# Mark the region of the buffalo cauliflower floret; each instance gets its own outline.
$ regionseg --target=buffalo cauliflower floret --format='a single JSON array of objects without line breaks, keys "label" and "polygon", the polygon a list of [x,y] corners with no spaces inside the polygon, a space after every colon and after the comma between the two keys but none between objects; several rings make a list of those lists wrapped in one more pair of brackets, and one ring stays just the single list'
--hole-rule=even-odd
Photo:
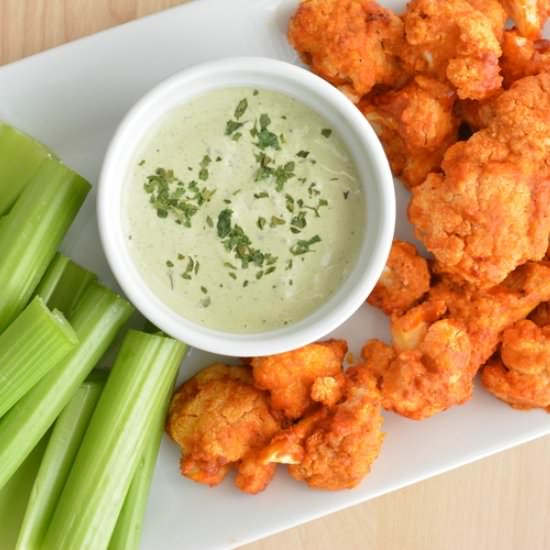
[{"label": "buffalo cauliflower floret", "polygon": [[374,96],[360,103],[359,107],[374,128],[381,140],[391,165],[393,175],[401,178],[409,189],[423,182],[429,172],[438,169],[446,149],[457,140],[458,121],[453,112],[455,97],[453,88],[432,78],[418,75],[411,82],[401,89]]},{"label": "buffalo cauliflower floret", "polygon": [[448,150],[442,164],[443,174],[430,174],[424,183],[414,188],[409,209],[409,216],[418,237],[435,256],[442,271],[457,276],[478,287],[488,287],[498,284],[515,268],[529,260],[539,260],[545,255],[550,231],[550,180],[547,160],[550,153],[550,74],[541,74],[517,81],[510,89],[499,96],[495,103],[495,114],[487,128],[476,133],[468,141],[457,143]]},{"label": "buffalo cauliflower floret", "polygon": [[290,21],[288,35],[290,43],[298,52],[305,63],[321,76],[344,91],[352,100],[357,101],[377,84],[391,86],[399,82],[403,78],[396,54],[402,41],[403,25],[398,16],[371,0],[303,0]]},{"label": "buffalo cauliflower floret", "polygon": [[499,73],[498,60],[501,54],[499,35],[496,31],[495,14],[497,9],[492,2],[490,14],[475,8],[475,2],[470,3],[466,0],[412,0],[408,4],[404,18],[406,45],[400,52],[406,68],[410,73],[422,73],[431,75],[443,81],[447,80],[456,88],[459,99],[483,99],[492,95],[500,89],[502,80]]},{"label": "buffalo cauliflower floret", "polygon": [[345,341],[339,340],[332,340],[324,342],[314,343],[292,351],[270,356],[252,358],[251,363],[255,383],[259,388],[270,391],[272,409],[282,412],[289,419],[298,419],[313,403],[310,395],[313,383],[317,378],[327,376],[334,376],[342,371],[342,364],[347,352],[347,345]]},{"label": "buffalo cauliflower floret", "polygon": [[429,299],[438,303],[444,301],[449,316],[464,323],[472,345],[471,361],[469,369],[472,377],[496,350],[501,339],[503,331],[525,317],[541,303],[550,299],[550,266],[543,263],[529,262],[514,271],[503,283],[485,291],[480,291],[469,286],[458,285],[448,281],[443,281],[435,285],[430,292]]},{"label": "buffalo cauliflower floret", "polygon": [[215,364],[203,370],[181,386],[173,396],[168,415],[166,429],[169,436],[180,446],[182,453],[180,468],[183,475],[197,482],[215,486],[222,481],[232,465],[236,465],[239,471],[237,482],[240,489],[246,492],[253,493],[263,490],[270,481],[273,471],[260,464],[254,473],[253,469],[254,461],[249,460],[253,451],[267,443],[279,428],[279,423],[270,411],[268,394],[254,387],[250,368]]},{"label": "buffalo cauliflower floret", "polygon": [[387,263],[377,284],[367,300],[369,304],[382,310],[387,314],[403,312],[417,303],[428,292],[430,285],[430,273],[428,267],[427,260],[418,254],[414,245],[403,241],[394,240]]},{"label": "buffalo cauliflower floret", "polygon": [[482,381],[486,388],[497,397],[514,407],[523,409],[536,407],[547,408],[550,412],[550,325],[541,328],[528,319],[519,322],[504,332],[501,350],[501,358],[492,360],[482,371]]},{"label": "buffalo cauliflower floret", "polygon": [[293,426],[275,436],[272,441],[261,453],[266,462],[279,462],[289,464],[289,472],[295,479],[306,481],[311,487],[330,490],[335,490],[355,487],[368,473],[380,450],[383,440],[380,396],[374,379],[367,369],[357,366],[346,370],[346,388],[342,401],[330,409],[324,408],[313,411]]},{"label": "buffalo cauliflower floret", "polygon": [[378,382],[382,395],[382,404],[384,408],[418,421],[445,410],[451,406],[463,403],[472,396],[472,378],[468,370],[471,354],[471,344],[463,323],[452,319],[437,320],[427,328],[420,337],[416,347],[402,351],[386,346],[384,351],[379,341],[368,342],[362,349],[366,367],[378,376]]}]

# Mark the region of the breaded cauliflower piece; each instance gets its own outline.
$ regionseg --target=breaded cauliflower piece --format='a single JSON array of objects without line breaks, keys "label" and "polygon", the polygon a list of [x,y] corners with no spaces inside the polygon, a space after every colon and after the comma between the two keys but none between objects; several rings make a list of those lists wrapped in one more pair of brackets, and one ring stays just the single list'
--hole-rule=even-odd
[{"label": "breaded cauliflower piece", "polygon": [[550,71],[550,40],[542,39],[531,40],[520,35],[516,29],[505,30],[502,48],[503,52],[500,62],[503,78],[503,84],[507,89],[515,81],[528,76]]},{"label": "breaded cauliflower piece", "polygon": [[280,462],[289,464],[289,472],[295,479],[306,481],[311,487],[330,490],[336,490],[355,487],[369,472],[372,464],[379,454],[384,435],[381,431],[383,419],[381,414],[380,397],[374,378],[365,368],[358,366],[346,370],[347,380],[345,394],[342,401],[329,410],[325,408],[315,410],[307,415],[295,425],[278,434],[261,453],[266,462]]},{"label": "breaded cauliflower piece", "polygon": [[499,42],[499,35],[496,31],[495,18],[496,8],[491,2],[491,12],[480,11],[471,3],[466,0],[411,0],[403,17],[405,29],[406,45],[400,53],[407,71],[414,74],[421,73],[431,75],[442,81],[448,80],[456,89],[459,98],[481,100],[494,94],[500,89],[502,80],[499,73],[498,59],[502,53]]},{"label": "breaded cauliflower piece", "polygon": [[288,33],[289,42],[297,51],[302,59],[315,72],[342,90],[355,102],[377,85],[394,86],[404,78],[396,54],[403,40],[403,25],[399,17],[391,11],[380,6],[373,0],[303,0],[290,21]]},{"label": "breaded cauliflower piece", "polygon": [[274,472],[260,464],[254,474],[249,458],[252,451],[266,444],[279,429],[280,424],[270,410],[268,394],[254,387],[250,368],[215,364],[204,369],[180,387],[173,396],[168,415],[166,429],[169,436],[180,446],[182,453],[180,468],[183,475],[195,481],[213,486],[222,481],[232,465],[237,465],[239,472],[237,483],[240,489],[246,492],[253,493],[264,490]]},{"label": "breaded cauliflower piece", "polygon": [[487,361],[496,350],[501,339],[503,331],[525,317],[541,303],[550,299],[550,264],[530,262],[515,270],[503,283],[483,292],[469,286],[458,285],[445,280],[435,285],[430,292],[429,301],[444,302],[447,309],[447,315],[464,323],[472,345],[472,352],[469,370],[473,378],[481,366]]},{"label": "breaded cauliflower piece", "polygon": [[435,256],[442,271],[463,279],[474,286],[485,288],[498,284],[515,268],[529,260],[539,260],[545,255],[550,231],[550,168],[547,161],[550,151],[550,74],[544,73],[517,81],[495,100],[495,114],[487,128],[476,133],[468,141],[457,143],[448,150],[442,164],[443,174],[430,174],[424,183],[414,188],[408,214],[418,237]]},{"label": "breaded cauliflower piece", "polygon": [[299,349],[271,356],[253,358],[250,363],[253,369],[254,380],[257,387],[269,391],[271,398],[271,406],[276,411],[280,411],[287,419],[296,419],[302,416],[313,403],[310,394],[314,382],[317,378],[327,376],[334,376],[342,371],[342,364],[347,352],[347,343],[342,340],[329,340],[329,341],[310,344]]},{"label": "breaded cauliflower piece", "polygon": [[371,340],[363,348],[364,365],[376,376],[381,391],[383,407],[413,419],[423,419],[470,398],[472,390],[472,382],[478,370],[495,352],[505,330],[528,315],[537,305],[548,300],[550,296],[550,264],[530,262],[516,270],[501,284],[484,292],[469,286],[458,285],[445,278],[432,287],[427,300],[400,316],[393,315],[391,327],[393,346],[389,346],[378,340]]},{"label": "breaded cauliflower piece", "polygon": [[379,376],[378,382],[382,395],[382,405],[386,409],[415,420],[421,420],[443,411],[452,406],[464,403],[472,396],[472,377],[468,371],[471,355],[471,344],[463,322],[451,319],[437,320],[428,327],[415,348],[399,352],[388,345],[382,354],[379,341],[368,342],[362,349],[366,367]]},{"label": "breaded cauliflower piece", "polygon": [[522,320],[504,332],[501,350],[501,359],[493,359],[482,371],[482,381],[486,388],[497,397],[514,407],[524,409],[537,407],[546,408],[550,411],[550,325],[540,327],[528,320]]},{"label": "breaded cauliflower piece", "polygon": [[430,275],[427,260],[419,255],[414,245],[401,240],[394,240],[387,263],[377,284],[371,293],[367,300],[369,304],[380,309],[388,315],[405,311],[420,301],[430,288]]},{"label": "breaded cauliflower piece", "polygon": [[537,39],[547,18],[550,13],[550,0],[500,0],[510,18],[514,21],[518,28],[521,35],[529,39]]},{"label": "breaded cauliflower piece", "polygon": [[428,173],[439,168],[445,152],[457,139],[458,120],[453,111],[456,94],[450,85],[422,75],[418,75],[402,89],[373,96],[361,102],[359,108],[373,126],[383,144],[395,177],[400,177],[407,187],[411,188],[423,182]]}]

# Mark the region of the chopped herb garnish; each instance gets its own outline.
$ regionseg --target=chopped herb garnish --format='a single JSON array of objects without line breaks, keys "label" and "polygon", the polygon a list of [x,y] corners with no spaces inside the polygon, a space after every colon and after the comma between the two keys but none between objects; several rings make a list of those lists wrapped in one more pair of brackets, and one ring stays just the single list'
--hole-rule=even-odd
[{"label": "chopped herb garnish", "polygon": [[200,267],[200,264],[198,260],[195,262],[194,273],[196,275],[197,275],[199,271]]},{"label": "chopped herb garnish", "polygon": [[243,123],[231,120],[230,120],[226,122],[225,135],[231,135],[237,130],[243,126]]},{"label": "chopped herb garnish", "polygon": [[166,266],[170,268],[174,267],[174,265],[172,261],[168,260],[166,262]]},{"label": "chopped herb garnish", "polygon": [[209,305],[211,304],[211,300],[210,296],[208,296],[201,300],[201,306],[205,308],[210,306]]},{"label": "chopped herb garnish", "polygon": [[269,198],[269,194],[265,191],[263,192],[256,193],[253,195],[255,199]]},{"label": "chopped herb garnish", "polygon": [[207,168],[201,168],[198,175],[199,179],[203,180],[201,181],[205,181],[207,180],[209,176],[209,172]]},{"label": "chopped herb garnish", "polygon": [[321,134],[326,138],[328,138],[331,136],[332,132],[332,130],[328,128],[324,128],[321,130]]},{"label": "chopped herb garnish", "polygon": [[240,132],[236,132],[232,135],[231,139],[234,141],[239,141],[242,136],[242,133]]},{"label": "chopped herb garnish", "polygon": [[267,220],[263,217],[259,216],[257,220],[257,225],[260,230],[263,230],[264,227],[267,222]]},{"label": "chopped herb garnish", "polygon": [[222,157],[221,156],[217,156],[215,160],[217,161],[215,162],[220,162],[222,161]]},{"label": "chopped herb garnish", "polygon": [[248,280],[244,280],[243,283],[242,287],[243,285],[243,287],[247,287],[249,283]]},{"label": "chopped herb garnish", "polygon": [[274,173],[276,181],[276,190],[279,192],[283,190],[284,184],[290,179],[295,176],[294,172],[295,166],[294,162],[290,161],[283,166],[278,166]]},{"label": "chopped herb garnish", "polygon": [[178,253],[177,258],[178,260],[182,260],[186,257],[180,253]]},{"label": "chopped herb garnish", "polygon": [[299,240],[290,248],[290,252],[294,255],[300,255],[305,254],[311,252],[310,247],[315,244],[321,242],[319,235],[315,235],[315,236],[308,240]]},{"label": "chopped herb garnish", "polygon": [[202,293],[203,292],[205,294],[209,293],[208,292],[207,288],[203,286],[200,287]]},{"label": "chopped herb garnish", "polygon": [[261,279],[264,274],[264,272],[265,271],[261,270],[256,273],[256,278],[257,280]]},{"label": "chopped herb garnish", "polygon": [[256,89],[254,89],[253,94],[253,96],[257,96],[259,93],[260,92]]},{"label": "chopped herb garnish", "polygon": [[230,233],[231,229],[231,217],[234,211],[230,209],[223,209],[220,213],[218,217],[217,226],[217,232],[219,237],[223,239]]},{"label": "chopped herb garnish", "polygon": [[286,208],[289,212],[293,213],[294,211],[294,206],[295,202],[293,197],[291,195],[287,194],[285,196],[286,204]]},{"label": "chopped herb garnish", "polygon": [[345,191],[344,193],[343,191],[343,196],[345,200],[347,200],[349,195],[349,191]]},{"label": "chopped herb garnish", "polygon": [[233,202],[229,199],[224,199],[223,202],[227,204],[231,204]]},{"label": "chopped herb garnish", "polygon": [[306,212],[304,211],[300,211],[297,215],[293,217],[290,223],[291,223],[291,231],[296,232],[298,232],[306,227],[307,223],[306,218]]},{"label": "chopped herb garnish", "polygon": [[258,132],[256,125],[254,127],[251,131],[251,135],[259,140],[254,144],[258,147],[263,150],[267,149],[269,147],[279,150],[280,149],[279,138],[271,131],[268,128],[271,123],[269,115],[262,113],[259,119],[260,129]]},{"label": "chopped herb garnish", "polygon": [[264,274],[267,275],[271,274],[272,273],[276,270],[276,266],[271,266],[266,269]]},{"label": "chopped herb garnish", "polygon": [[246,98],[242,98],[244,99],[241,99],[235,110],[234,115],[234,116],[237,120],[240,119],[247,109],[248,105],[248,102]]},{"label": "chopped herb garnish", "polygon": [[214,224],[212,218],[209,216],[206,217],[206,222],[208,226],[212,228]]},{"label": "chopped herb garnish", "polygon": [[158,218],[167,218],[169,214],[173,215],[177,224],[186,227],[191,227],[191,219],[197,212],[200,206],[211,198],[215,191],[205,188],[199,189],[196,181],[191,181],[187,185],[175,176],[173,170],[161,168],[157,168],[154,174],[147,177],[144,187],[145,192],[150,195],[150,203],[156,210]]},{"label": "chopped herb garnish", "polygon": [[228,274],[232,279],[236,280],[237,278],[236,274],[233,272],[228,272]]},{"label": "chopped herb garnish", "polygon": [[235,270],[237,269],[236,266],[235,266],[229,262],[225,261],[223,265],[228,268],[231,269]]},{"label": "chopped herb garnish", "polygon": [[293,265],[293,261],[292,259],[288,259],[286,263],[285,270],[289,270],[292,269]]},{"label": "chopped herb garnish", "polygon": [[240,189],[238,189],[231,194],[234,196],[235,196],[239,194],[242,190]]},{"label": "chopped herb garnish", "polygon": [[145,163],[146,162],[145,159],[142,159],[138,164],[138,166],[143,166]]},{"label": "chopped herb garnish", "polygon": [[310,153],[308,152],[310,151],[300,150],[296,155],[297,157],[304,158],[304,159],[308,157]]},{"label": "chopped herb garnish", "polygon": [[321,193],[320,192],[317,188],[317,184],[314,182],[313,182],[309,185],[308,189],[308,193],[310,197],[319,195]]},{"label": "chopped herb garnish", "polygon": [[337,181],[340,179],[337,177],[333,177],[328,181]]},{"label": "chopped herb garnish", "polygon": [[270,227],[274,227],[279,225],[283,225],[286,223],[284,219],[281,218],[276,216],[272,216],[271,219],[270,223]]}]

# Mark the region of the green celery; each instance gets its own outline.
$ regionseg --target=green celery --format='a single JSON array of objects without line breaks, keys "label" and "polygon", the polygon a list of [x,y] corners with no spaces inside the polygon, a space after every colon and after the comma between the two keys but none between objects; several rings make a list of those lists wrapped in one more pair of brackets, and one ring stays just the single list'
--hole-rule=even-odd
[{"label": "green celery", "polygon": [[148,431],[148,437],[132,480],[122,508],[109,543],[108,550],[139,550],[144,517],[152,480],[157,460],[162,437],[164,430],[165,419],[169,405],[171,394],[167,393],[165,402],[159,407]]},{"label": "green celery", "polygon": [[107,375],[107,371],[94,371],[78,389],[75,395],[64,409],[55,423],[43,458],[30,495],[26,511],[17,542],[16,550],[28,550],[39,549],[56,505],[83,437],[104,385]]},{"label": "green celery", "polygon": [[5,214],[44,160],[54,156],[46,147],[27,135],[4,123],[0,122],[0,215]]},{"label": "green celery", "polygon": [[43,298],[48,307],[57,309],[65,315],[69,315],[83,293],[92,281],[96,280],[96,275],[82,267],[65,256],[58,252],[52,261],[37,288],[34,294]]},{"label": "green celery", "polygon": [[48,529],[44,542],[43,550],[104,550],[108,545],[138,463],[150,436],[148,430],[159,413],[159,408],[164,408],[173,387],[179,366],[185,353],[185,345],[164,336],[148,334],[132,330],[127,333],[82,443]]},{"label": "green celery", "polygon": [[52,312],[48,309],[40,297],[35,297],[31,302],[0,336],[0,418],[44,376],[63,360],[70,352],[74,350],[78,342],[75,332],[62,314],[56,310]]},{"label": "green celery", "polygon": [[4,217],[0,226],[0,333],[12,321],[28,302],[54,256],[57,248],[77,213],[90,189],[90,184],[81,177],[55,159],[45,159],[20,195],[8,214]]},{"label": "green celery", "polygon": [[51,371],[22,398],[18,401],[0,421],[0,488],[2,487],[50,427],[90,372],[113,341],[119,331],[132,314],[133,308],[127,301],[108,289],[94,282],[85,291],[73,313],[69,316],[69,320],[79,340],[77,349]]},{"label": "green celery", "polygon": [[9,481],[0,491],[0,550],[12,550],[14,549],[27,504],[46,446],[49,437],[49,433],[46,434],[35,447],[25,460],[11,477]]}]

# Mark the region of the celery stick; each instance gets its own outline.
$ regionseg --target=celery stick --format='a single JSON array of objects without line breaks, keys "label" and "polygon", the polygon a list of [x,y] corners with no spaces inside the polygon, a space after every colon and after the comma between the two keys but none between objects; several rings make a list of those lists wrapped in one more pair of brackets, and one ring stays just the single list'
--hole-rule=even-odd
[{"label": "celery stick", "polygon": [[2,222],[0,229],[0,332],[8,325],[27,303],[54,256],[59,244],[82,204],[90,188],[89,183],[65,166],[53,159],[45,159]]},{"label": "celery stick", "polygon": [[53,309],[54,308],[60,311],[65,315],[69,315],[83,293],[91,282],[96,279],[96,275],[71,260],[62,254],[58,252],[52,261],[37,288],[35,294],[42,297],[48,306]]},{"label": "celery stick", "polygon": [[171,394],[167,393],[165,402],[159,407],[148,431],[148,437],[132,480],[107,550],[138,550],[140,545],[143,522],[152,480],[157,460],[167,412],[169,405]]},{"label": "celery stick", "polygon": [[70,355],[51,371],[22,398],[16,403],[0,421],[0,488],[1,488],[53,423],[89,373],[114,340],[118,332],[132,314],[133,308],[127,301],[97,283],[92,283],[83,295],[69,320],[79,339],[79,345]]},{"label": "celery stick", "polygon": [[0,336],[0,418],[45,375],[63,360],[69,353],[75,349],[78,342],[77,335],[61,313],[56,310],[52,312],[48,309],[40,297],[35,297],[27,307],[8,327]]},{"label": "celery stick", "polygon": [[177,371],[185,352],[185,345],[164,336],[152,335],[130,330],[124,339],[111,373],[92,418],[55,511],[44,540],[44,550],[104,550],[108,544],[141,455],[150,436],[151,424],[172,391]]},{"label": "celery stick", "polygon": [[10,550],[14,549],[31,490],[43,456],[49,436],[48,432],[35,447],[26,459],[12,476],[9,481],[0,491],[0,550]]},{"label": "celery stick", "polygon": [[98,372],[94,371],[78,389],[75,395],[64,409],[55,423],[43,458],[30,495],[29,500],[17,542],[16,550],[28,550],[39,549],[45,534],[59,496],[67,479],[71,466],[102,390],[107,376],[107,371]]},{"label": "celery stick", "polygon": [[36,171],[44,159],[54,156],[46,147],[25,134],[0,121],[0,215],[4,214],[13,203]]}]

